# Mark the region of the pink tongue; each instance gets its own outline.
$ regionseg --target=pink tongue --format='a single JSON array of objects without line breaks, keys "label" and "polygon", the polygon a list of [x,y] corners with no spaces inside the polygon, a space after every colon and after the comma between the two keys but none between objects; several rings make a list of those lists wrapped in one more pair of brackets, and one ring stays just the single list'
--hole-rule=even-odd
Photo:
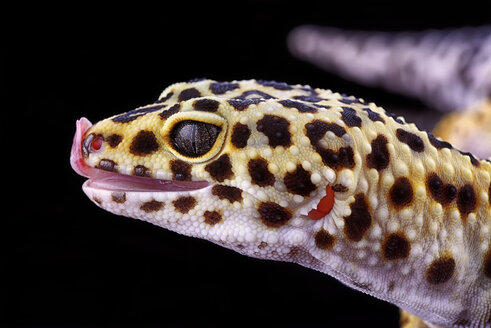
[{"label": "pink tongue", "polygon": [[82,176],[89,178],[90,180],[86,182],[86,186],[91,188],[118,191],[125,191],[129,192],[134,191],[186,191],[200,189],[207,187],[209,183],[205,181],[184,181],[164,180],[141,177],[130,176],[106,171],[88,166],[83,159],[81,147],[84,136],[86,132],[93,124],[87,119],[83,117],[76,122],[76,132],[73,141],[70,158],[70,162],[71,166],[75,172]]}]

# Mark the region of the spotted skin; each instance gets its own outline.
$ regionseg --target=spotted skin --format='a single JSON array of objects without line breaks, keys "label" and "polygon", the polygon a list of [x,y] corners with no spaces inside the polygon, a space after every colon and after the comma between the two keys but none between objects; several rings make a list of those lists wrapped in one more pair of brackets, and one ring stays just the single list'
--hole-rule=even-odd
[{"label": "spotted skin", "polygon": [[[392,303],[434,325],[470,327],[489,326],[491,297],[491,163],[461,152],[400,118],[387,115],[383,109],[372,103],[326,90],[269,81],[243,81],[223,82],[200,80],[168,86],[157,103],[103,120],[87,129],[73,150],[84,166],[131,176],[142,176],[138,179],[173,180],[186,186],[205,181],[205,185],[169,190],[115,190],[95,184],[96,176],[84,184],[84,191],[97,205],[113,213],[143,220],[186,235],[203,238],[246,255],[260,258],[294,262],[327,273],[351,287]],[[307,215],[326,195],[330,187],[334,192],[334,205],[327,215],[314,219]],[[200,144],[195,138],[206,138],[207,152],[180,154],[178,143],[187,138],[191,145]],[[181,138],[175,138],[173,127],[184,121],[192,122]],[[93,142],[95,135],[104,141],[102,146]]]}]

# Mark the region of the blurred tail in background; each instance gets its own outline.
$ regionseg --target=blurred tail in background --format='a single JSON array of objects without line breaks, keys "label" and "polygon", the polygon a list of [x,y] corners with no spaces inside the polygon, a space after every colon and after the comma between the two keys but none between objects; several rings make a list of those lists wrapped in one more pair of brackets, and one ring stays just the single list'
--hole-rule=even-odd
[{"label": "blurred tail in background", "polygon": [[288,45],[292,55],[312,63],[330,72],[338,74],[346,79],[370,86],[379,87],[408,96],[417,98],[429,106],[442,111],[463,110],[491,96],[491,26],[471,27],[449,30],[432,30],[416,32],[393,32],[349,31],[336,28],[307,25],[297,27],[289,34]]}]

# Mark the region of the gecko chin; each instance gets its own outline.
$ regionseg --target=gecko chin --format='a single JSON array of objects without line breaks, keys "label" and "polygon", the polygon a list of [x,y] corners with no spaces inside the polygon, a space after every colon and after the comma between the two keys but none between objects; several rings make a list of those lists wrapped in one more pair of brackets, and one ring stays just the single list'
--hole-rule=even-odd
[{"label": "gecko chin", "polygon": [[127,175],[119,173],[107,171],[89,166],[85,162],[82,155],[82,140],[85,133],[92,125],[86,118],[81,118],[76,125],[77,126],[71,150],[70,163],[74,171],[80,175],[89,178],[84,184],[84,191],[88,188],[95,190],[100,190],[116,192],[181,192],[197,190],[205,188],[212,184],[206,181],[184,181],[157,179],[153,178]]}]

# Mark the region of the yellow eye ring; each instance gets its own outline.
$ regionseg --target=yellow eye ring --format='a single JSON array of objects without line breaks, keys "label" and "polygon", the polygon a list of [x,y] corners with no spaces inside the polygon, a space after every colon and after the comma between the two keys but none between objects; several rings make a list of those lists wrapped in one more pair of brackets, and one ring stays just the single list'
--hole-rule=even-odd
[{"label": "yellow eye ring", "polygon": [[194,111],[181,112],[171,116],[165,123],[160,132],[166,148],[169,151],[178,158],[187,162],[196,163],[206,162],[215,156],[222,148],[227,132],[227,121],[222,117],[214,113]]}]

